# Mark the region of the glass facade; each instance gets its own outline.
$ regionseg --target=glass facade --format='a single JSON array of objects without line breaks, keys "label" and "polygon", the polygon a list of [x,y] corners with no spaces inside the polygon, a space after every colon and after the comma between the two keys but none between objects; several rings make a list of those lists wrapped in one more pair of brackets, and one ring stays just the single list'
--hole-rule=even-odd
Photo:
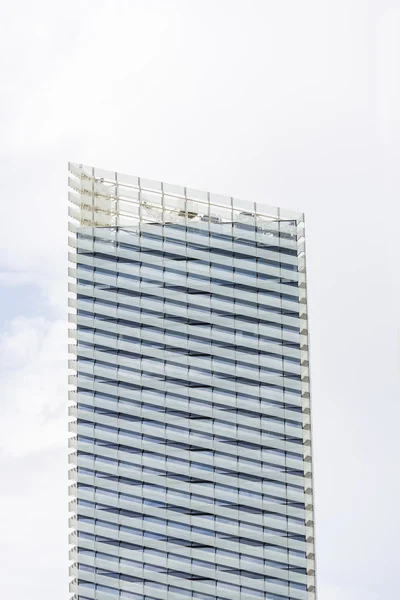
[{"label": "glass facade", "polygon": [[70,163],[70,365],[71,529],[71,590],[76,600],[120,598],[143,600],[219,599],[315,600],[315,569],[304,219],[302,214]]}]

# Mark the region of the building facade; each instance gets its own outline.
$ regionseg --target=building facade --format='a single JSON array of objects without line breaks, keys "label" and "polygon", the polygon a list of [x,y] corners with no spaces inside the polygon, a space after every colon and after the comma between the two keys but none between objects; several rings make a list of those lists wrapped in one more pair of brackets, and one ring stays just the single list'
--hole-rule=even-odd
[{"label": "building facade", "polygon": [[75,600],[126,598],[141,600],[183,600],[187,597],[208,600],[316,600],[309,369],[304,220],[302,214],[70,163],[69,195],[70,237],[70,397],[71,591]]}]

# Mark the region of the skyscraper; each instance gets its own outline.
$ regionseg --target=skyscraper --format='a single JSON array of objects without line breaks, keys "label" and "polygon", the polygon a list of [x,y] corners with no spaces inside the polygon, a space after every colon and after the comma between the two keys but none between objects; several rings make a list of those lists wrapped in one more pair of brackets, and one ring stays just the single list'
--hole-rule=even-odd
[{"label": "skyscraper", "polygon": [[76,599],[182,600],[187,597],[208,600],[316,600],[305,246],[303,214],[70,163],[70,349],[71,513],[71,591]]}]

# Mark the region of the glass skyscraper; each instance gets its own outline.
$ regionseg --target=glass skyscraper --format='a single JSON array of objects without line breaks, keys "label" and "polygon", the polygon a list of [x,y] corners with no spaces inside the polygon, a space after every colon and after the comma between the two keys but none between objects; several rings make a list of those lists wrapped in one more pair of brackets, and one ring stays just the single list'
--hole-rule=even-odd
[{"label": "glass skyscraper", "polygon": [[71,589],[74,599],[201,600],[316,600],[310,402],[304,215],[272,207],[70,163],[69,195],[70,235],[70,395],[71,561]]}]

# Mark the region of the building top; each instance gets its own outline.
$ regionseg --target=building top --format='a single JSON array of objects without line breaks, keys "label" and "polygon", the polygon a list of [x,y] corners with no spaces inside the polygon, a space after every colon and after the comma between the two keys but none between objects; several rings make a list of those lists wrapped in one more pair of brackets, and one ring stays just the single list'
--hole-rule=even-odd
[{"label": "building top", "polygon": [[304,214],[260,203],[246,201],[231,197],[127,175],[74,163],[69,163],[70,216],[82,226],[93,227],[142,227],[145,223],[172,224],[181,224],[196,223],[196,227],[211,227],[215,224],[234,224],[255,227],[259,230],[267,229],[271,232],[276,227],[281,233],[286,226],[288,232],[295,228],[298,240],[304,226]]}]

